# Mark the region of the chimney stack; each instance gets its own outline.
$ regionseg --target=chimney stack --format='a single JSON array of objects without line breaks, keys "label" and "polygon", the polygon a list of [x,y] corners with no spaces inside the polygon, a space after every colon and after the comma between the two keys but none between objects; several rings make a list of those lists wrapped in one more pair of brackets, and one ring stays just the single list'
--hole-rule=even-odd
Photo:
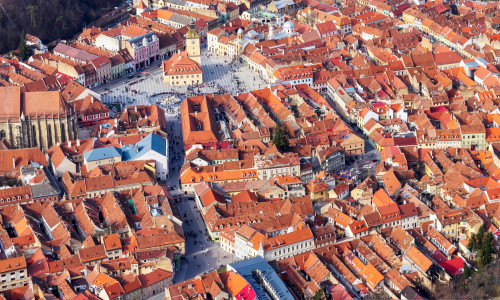
[{"label": "chimney stack", "polygon": [[16,165],[15,161],[15,157],[13,157],[12,160],[13,165],[13,169],[15,169]]},{"label": "chimney stack", "polygon": [[80,141],[78,138],[76,141],[76,145],[79,146],[80,146]]},{"label": "chimney stack", "polygon": [[71,147],[71,140],[69,140],[68,143],[68,147]]}]

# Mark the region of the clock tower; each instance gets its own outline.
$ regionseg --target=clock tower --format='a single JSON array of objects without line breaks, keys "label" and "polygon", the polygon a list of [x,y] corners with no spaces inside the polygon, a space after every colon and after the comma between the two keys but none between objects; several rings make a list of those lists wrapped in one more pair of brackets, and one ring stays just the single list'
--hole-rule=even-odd
[{"label": "clock tower", "polygon": [[194,21],[192,21],[190,25],[190,27],[187,33],[186,34],[186,50],[188,54],[188,57],[196,62],[201,66],[200,45],[200,39],[195,27]]}]

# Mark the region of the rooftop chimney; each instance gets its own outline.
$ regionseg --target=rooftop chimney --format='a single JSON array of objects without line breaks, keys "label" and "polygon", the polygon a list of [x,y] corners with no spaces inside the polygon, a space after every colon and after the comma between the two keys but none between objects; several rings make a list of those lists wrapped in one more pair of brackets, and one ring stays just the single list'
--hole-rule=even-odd
[{"label": "rooftop chimney", "polygon": [[76,141],[76,145],[79,146],[80,146],[80,141],[78,138]]},{"label": "rooftop chimney", "polygon": [[16,165],[15,161],[15,157],[13,157],[12,160],[13,165],[13,169],[15,169]]},{"label": "rooftop chimney", "polygon": [[68,143],[68,147],[71,147],[71,140],[69,140]]}]

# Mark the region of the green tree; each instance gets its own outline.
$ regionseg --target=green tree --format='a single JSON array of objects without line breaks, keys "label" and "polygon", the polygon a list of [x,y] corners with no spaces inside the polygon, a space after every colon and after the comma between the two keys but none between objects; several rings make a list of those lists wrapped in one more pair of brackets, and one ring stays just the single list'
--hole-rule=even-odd
[{"label": "green tree", "polygon": [[481,259],[481,266],[484,266],[490,263],[493,259],[493,255],[495,251],[495,249],[493,243],[493,235],[490,231],[483,237],[483,242],[481,246],[481,257],[477,260]]},{"label": "green tree", "polygon": [[477,264],[480,269],[492,262],[495,254],[496,254],[496,249],[494,245],[494,236],[492,232],[485,232],[483,225],[478,231],[476,235],[472,234],[467,247],[471,251],[477,251]]},{"label": "green tree", "polygon": [[482,248],[478,250],[477,255],[477,264],[479,268],[481,268],[486,265],[485,261],[485,257],[483,253],[483,249]]},{"label": "green tree", "polygon": [[323,297],[323,293],[324,295],[323,289],[319,289],[316,293],[313,298],[313,300],[321,300]]},{"label": "green tree", "polygon": [[489,231],[486,236],[486,246],[487,250],[491,253],[495,253],[496,251],[496,249],[494,245],[494,234],[490,231]]},{"label": "green tree", "polygon": [[27,46],[25,36],[26,36],[24,31],[23,29],[21,36],[21,37],[18,48],[18,56],[23,60],[27,58],[31,55],[31,49]]},{"label": "green tree", "polygon": [[477,235],[476,236],[477,242],[477,246],[479,249],[482,245],[484,236],[485,235],[484,226],[481,226],[478,231]]},{"label": "green tree", "polygon": [[323,114],[323,113],[320,109],[316,109],[318,110],[315,110],[315,113],[318,118],[320,118]]},{"label": "green tree", "polygon": [[274,131],[273,142],[274,144],[280,151],[285,152],[289,149],[289,137],[290,135],[287,128],[281,124],[279,123],[278,123]]},{"label": "green tree", "polygon": [[464,277],[466,278],[470,278],[473,272],[472,271],[467,265],[465,265],[464,270]]},{"label": "green tree", "polygon": [[471,234],[471,236],[468,243],[467,248],[468,250],[472,252],[476,250],[477,248],[477,240],[475,234]]}]

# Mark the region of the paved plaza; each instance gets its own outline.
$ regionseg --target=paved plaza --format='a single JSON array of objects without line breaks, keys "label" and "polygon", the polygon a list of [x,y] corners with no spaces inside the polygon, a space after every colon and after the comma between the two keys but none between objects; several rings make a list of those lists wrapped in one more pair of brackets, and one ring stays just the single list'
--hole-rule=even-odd
[{"label": "paved plaza", "polygon": [[263,80],[254,72],[253,72],[238,61],[232,61],[228,58],[218,56],[212,53],[207,53],[205,49],[202,52],[202,62],[204,81],[207,85],[214,85],[216,92],[229,93],[235,95],[253,90],[261,89],[267,87],[267,83]]},{"label": "paved plaza", "polygon": [[[185,86],[175,87],[163,83],[161,62],[156,63],[130,79],[126,77],[114,80],[93,90],[103,95],[101,101],[108,104],[120,102],[124,105],[141,105],[157,104],[164,109],[167,123],[167,129],[169,137],[169,159],[170,171],[168,180],[162,183],[172,189],[171,193],[175,198],[179,193],[179,185],[180,169],[184,162],[184,146],[182,140],[182,129],[180,117],[180,105],[185,98],[189,96],[212,93],[229,93],[233,95],[267,87],[266,83],[256,74],[239,62],[207,53],[206,49],[202,49],[203,85],[189,89]],[[185,244],[186,248],[185,258],[181,264],[181,269],[175,273],[175,282],[179,282],[197,275],[217,269],[221,266],[233,262],[233,255],[222,250],[219,245],[208,240],[208,235],[205,234],[205,225],[200,214],[195,208],[195,201],[184,198],[177,206],[183,220],[183,226],[186,240]]]},{"label": "paved plaza", "polygon": [[232,61],[228,58],[220,57],[214,54],[209,54],[206,49],[202,49],[201,54],[203,73],[203,85],[190,89],[186,86],[171,86],[163,82],[161,62],[157,62],[130,79],[126,76],[122,78],[113,80],[94,89],[94,90],[102,95],[102,103],[114,103],[119,102],[125,105],[138,105],[158,104],[157,101],[162,99],[166,96],[178,97],[181,101],[187,96],[214,93],[230,93],[234,95],[258,89],[268,87],[267,83],[263,80],[255,73],[250,70],[238,61]]}]

